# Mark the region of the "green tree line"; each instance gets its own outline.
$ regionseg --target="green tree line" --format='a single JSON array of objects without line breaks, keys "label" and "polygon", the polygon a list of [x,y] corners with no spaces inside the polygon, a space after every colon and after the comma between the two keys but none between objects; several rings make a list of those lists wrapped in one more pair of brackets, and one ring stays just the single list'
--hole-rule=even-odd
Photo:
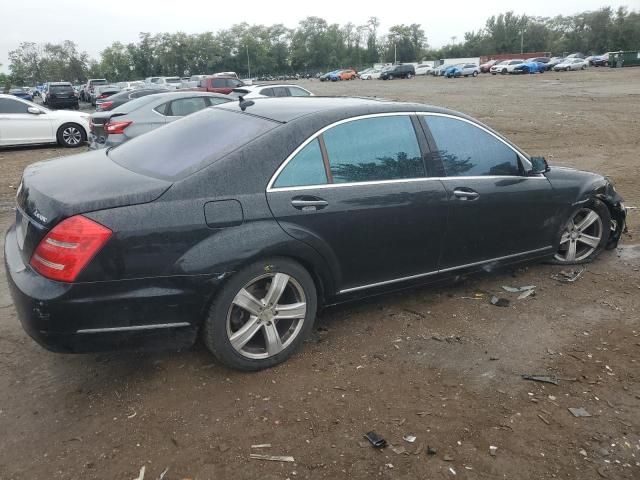
[{"label": "green tree line", "polygon": [[267,26],[241,23],[220,31],[195,34],[175,33],[140,33],[138,41],[126,44],[116,41],[102,51],[99,59],[92,59],[72,41],[65,41],[60,44],[47,43],[43,45],[25,42],[9,53],[10,80],[16,85],[65,80],[77,83],[92,77],[105,77],[113,81],[138,79],[158,75],[182,76],[220,71],[234,71],[246,76],[251,65],[251,76],[288,73],[314,73],[342,67],[360,68],[378,62],[405,62],[454,57],[465,57],[517,52],[551,52],[558,55],[567,52],[599,53],[616,50],[640,49],[640,13],[623,7],[616,10],[606,7],[599,10],[550,18],[532,17],[507,12],[487,19],[483,28],[466,33],[459,43],[454,36],[451,43],[439,49],[429,48],[425,31],[420,24],[392,25],[386,33],[380,32],[380,19],[371,16],[365,24],[331,24],[319,17],[306,17],[293,30],[281,24]]}]

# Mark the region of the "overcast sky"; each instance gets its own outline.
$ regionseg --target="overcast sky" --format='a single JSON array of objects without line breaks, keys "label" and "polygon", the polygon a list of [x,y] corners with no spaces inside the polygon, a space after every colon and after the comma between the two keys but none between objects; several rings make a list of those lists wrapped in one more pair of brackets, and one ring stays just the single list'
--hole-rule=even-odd
[{"label": "overcast sky", "polygon": [[425,31],[430,45],[437,48],[449,42],[454,35],[461,42],[465,31],[480,29],[489,16],[511,10],[518,14],[525,13],[532,16],[549,16],[573,14],[585,10],[595,10],[606,5],[614,6],[626,5],[631,9],[640,9],[640,0],[627,0],[623,2],[606,3],[601,0],[464,0],[424,1],[416,0],[369,0],[365,2],[356,0],[299,0],[263,1],[247,0],[235,2],[188,0],[133,0],[128,2],[101,0],[94,1],[68,0],[7,0],[0,19],[0,69],[7,72],[9,51],[18,47],[21,42],[58,42],[68,39],[76,42],[80,49],[97,58],[101,50],[115,41],[126,43],[136,41],[139,32],[178,32],[194,33],[219,30],[241,22],[266,24],[283,23],[288,27],[295,27],[302,18],[309,16],[319,16],[331,23],[343,24],[350,21],[357,25],[365,23],[369,17],[376,16],[380,19],[382,32],[395,24],[421,23]]}]

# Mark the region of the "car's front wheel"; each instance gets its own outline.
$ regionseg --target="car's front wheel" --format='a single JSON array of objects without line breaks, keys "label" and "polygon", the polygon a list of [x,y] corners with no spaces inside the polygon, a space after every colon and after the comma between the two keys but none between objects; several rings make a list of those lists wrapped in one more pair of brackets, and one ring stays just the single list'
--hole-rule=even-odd
[{"label": "car's front wheel", "polygon": [[592,204],[578,208],[571,216],[560,233],[559,248],[553,258],[554,263],[567,264],[578,264],[590,262],[597,257],[606,246],[610,234],[611,224],[611,218],[609,210],[602,202],[595,200]]},{"label": "car's front wheel", "polygon": [[247,371],[269,368],[286,360],[295,352],[313,327],[317,306],[317,295],[314,282],[307,270],[297,263],[287,259],[273,259],[255,263],[236,273],[222,289],[212,304],[203,329],[204,342],[210,350],[221,362],[230,367]]},{"label": "car's front wheel", "polygon": [[77,124],[73,123],[66,123],[59,128],[56,135],[58,143],[64,147],[75,148],[80,146],[86,142],[87,136],[84,128]]},{"label": "car's front wheel", "polygon": [[478,76],[478,72],[476,71],[474,71],[472,75],[474,76],[472,77],[476,77]]}]

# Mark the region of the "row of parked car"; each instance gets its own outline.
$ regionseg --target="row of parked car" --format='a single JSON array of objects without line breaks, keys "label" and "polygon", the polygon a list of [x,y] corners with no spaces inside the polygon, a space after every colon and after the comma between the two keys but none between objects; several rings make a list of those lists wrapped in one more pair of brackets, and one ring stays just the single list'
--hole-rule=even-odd
[{"label": "row of parked car", "polygon": [[[135,137],[207,107],[233,101],[264,97],[295,97],[314,96],[311,92],[297,85],[283,84],[259,84],[245,85],[242,81],[229,77],[213,77],[202,78],[201,86],[190,89],[172,89],[149,88],[145,85],[131,85],[108,96],[106,86],[94,83],[92,78],[86,83],[95,101],[97,111],[93,114],[64,110],[53,110],[18,96],[0,94],[0,146],[8,146],[30,144],[57,143],[66,147],[77,147],[89,142],[90,149],[99,149],[119,145]],[[206,91],[207,84],[213,90],[221,91]],[[73,95],[77,104],[79,95]],[[226,81],[232,81],[233,89]],[[219,87],[221,79],[223,87]]]}]

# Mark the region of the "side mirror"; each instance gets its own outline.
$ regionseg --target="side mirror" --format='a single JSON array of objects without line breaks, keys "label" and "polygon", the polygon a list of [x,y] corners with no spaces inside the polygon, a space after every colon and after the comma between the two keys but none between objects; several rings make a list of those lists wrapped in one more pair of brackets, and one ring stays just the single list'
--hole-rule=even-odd
[{"label": "side mirror", "polygon": [[36,115],[39,115],[43,113],[41,110],[35,107],[28,107],[28,113]]},{"label": "side mirror", "polygon": [[539,156],[534,156],[529,158],[532,164],[532,169],[529,173],[537,174],[544,173],[549,171],[549,167],[545,157]]}]

